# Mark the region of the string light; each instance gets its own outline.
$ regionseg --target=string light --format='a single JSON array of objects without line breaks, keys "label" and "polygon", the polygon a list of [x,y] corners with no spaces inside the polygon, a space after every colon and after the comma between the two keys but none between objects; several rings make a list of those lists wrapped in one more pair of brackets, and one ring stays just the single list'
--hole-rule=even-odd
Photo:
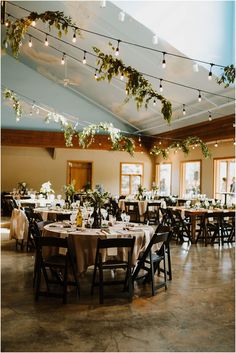
[{"label": "string light", "polygon": [[84,55],[82,63],[85,65],[87,63],[86,58],[86,51],[84,51]]},{"label": "string light", "polygon": [[7,18],[5,22],[5,26],[8,27],[10,23],[9,18]]},{"label": "string light", "polygon": [[154,98],[153,105],[154,106],[156,106],[156,100]]},{"label": "string light", "polygon": [[46,35],[44,44],[46,44],[44,45],[48,47],[49,45],[48,38],[47,37],[47,33]]},{"label": "string light", "polygon": [[119,21],[124,22],[125,18],[125,14],[122,10],[121,13],[120,11],[118,17]]},{"label": "string light", "polygon": [[72,40],[73,43],[76,43],[76,39],[77,41],[76,36],[76,30],[75,28]]},{"label": "string light", "polygon": [[124,75],[122,71],[120,78],[121,81],[125,80],[124,79]]},{"label": "string light", "polygon": [[210,69],[208,77],[208,80],[212,80],[212,68],[214,64],[211,63],[210,65]]},{"label": "string light", "polygon": [[95,69],[95,72],[94,77],[96,81],[98,78],[97,73],[97,69]]},{"label": "string light", "polygon": [[183,103],[183,115],[186,115],[185,103],[184,105]]},{"label": "string light", "polygon": [[218,144],[216,140],[216,143],[213,145],[216,147],[218,147]]},{"label": "string light", "polygon": [[32,109],[33,111],[35,108],[35,102],[33,100]]},{"label": "string light", "polygon": [[65,63],[65,54],[64,52],[61,60],[61,64],[64,65]]},{"label": "string light", "polygon": [[119,56],[119,48],[120,40],[118,40],[117,43],[117,47],[115,52],[115,56]]},{"label": "string light", "polygon": [[167,53],[163,52],[163,57],[162,64],[162,68],[166,68],[165,54]]},{"label": "string light", "polygon": [[155,33],[152,38],[152,41],[153,45],[157,45],[158,43],[158,37]]},{"label": "string light", "polygon": [[201,95],[201,91],[199,89],[198,101],[201,102],[202,98]]},{"label": "string light", "polygon": [[163,79],[160,79],[160,82],[159,89],[161,93],[163,91],[162,80]]},{"label": "string light", "polygon": [[234,141],[233,144],[236,145],[236,141]]},{"label": "string light", "polygon": [[139,135],[138,141],[141,142],[141,137]]},{"label": "string light", "polygon": [[36,113],[38,116],[39,112],[39,109],[37,108]]},{"label": "string light", "polygon": [[32,41],[31,36],[29,36],[29,40],[28,45],[31,49],[32,46]]},{"label": "string light", "polygon": [[31,24],[34,28],[36,25],[36,21],[34,19],[31,23]]},{"label": "string light", "polygon": [[209,113],[208,120],[211,121],[212,121],[212,116],[210,111]]},{"label": "string light", "polygon": [[16,122],[19,122],[20,121],[20,117],[16,117]]}]

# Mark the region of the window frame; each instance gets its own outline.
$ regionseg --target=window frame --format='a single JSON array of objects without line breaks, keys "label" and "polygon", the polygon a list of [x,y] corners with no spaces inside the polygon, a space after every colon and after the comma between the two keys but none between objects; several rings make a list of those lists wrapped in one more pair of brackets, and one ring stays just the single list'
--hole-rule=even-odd
[{"label": "window frame", "polygon": [[172,193],[172,174],[173,170],[172,166],[172,162],[163,162],[159,163],[156,163],[155,166],[155,181],[156,185],[159,185],[160,181],[160,166],[164,164],[169,164],[171,166],[170,179],[170,196]]},{"label": "window frame", "polygon": [[236,164],[236,161],[235,156],[229,156],[225,157],[219,157],[213,158],[213,196],[216,200],[217,199],[219,198],[218,193],[215,192],[217,191],[216,188],[217,184],[216,180],[217,166],[217,162],[222,161],[226,161],[227,163],[227,189],[225,190],[228,190],[228,188],[230,185],[229,176],[228,178],[229,170],[229,165],[228,161],[233,160]]},{"label": "window frame", "polygon": [[180,161],[180,170],[179,187],[179,197],[183,197],[183,192],[184,188],[183,183],[184,165],[187,163],[199,162],[200,164],[200,195],[202,192],[202,161],[201,159],[198,159],[194,160],[190,160],[186,161],[184,160]]},{"label": "window frame", "polygon": [[[143,187],[144,173],[144,163],[142,162],[120,162],[120,190],[120,195],[124,195],[125,196],[131,194],[132,187],[131,189],[132,182],[131,181],[133,176],[141,176],[141,184]],[[123,174],[122,171],[122,165],[124,164],[141,165],[142,169],[142,175],[138,174]],[[130,177],[129,184],[129,191],[131,191],[127,194],[121,193],[122,189],[122,176],[128,176]]]}]

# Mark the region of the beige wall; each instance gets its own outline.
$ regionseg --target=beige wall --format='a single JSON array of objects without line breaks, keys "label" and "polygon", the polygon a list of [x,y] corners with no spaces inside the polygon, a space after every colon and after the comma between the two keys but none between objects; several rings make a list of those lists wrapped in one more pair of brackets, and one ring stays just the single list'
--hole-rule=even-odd
[{"label": "beige wall", "polygon": [[164,160],[159,157],[156,158],[156,163],[167,162],[172,162],[172,194],[176,195],[180,195],[179,189],[180,183],[180,161],[197,160],[202,160],[202,169],[201,173],[202,179],[202,187],[201,191],[209,197],[213,197],[213,164],[214,158],[234,157],[235,153],[234,148],[233,141],[228,142],[220,142],[217,148],[212,144],[208,145],[209,148],[212,154],[212,159],[204,159],[201,153],[199,148],[195,148],[187,157],[181,152],[175,153],[171,152],[168,159]]},{"label": "beige wall", "polygon": [[66,183],[66,172],[67,160],[93,161],[93,187],[97,184],[102,184],[106,190],[113,194],[119,194],[120,182],[120,162],[144,162],[144,187],[149,189],[151,185],[153,172],[153,164],[149,155],[144,153],[135,153],[133,158],[126,152],[90,150],[62,149],[56,149],[55,159],[52,158],[47,150],[43,148],[8,147],[4,145],[1,150],[2,160],[2,171],[1,175],[2,181],[2,191],[10,191],[21,182],[26,181],[29,187],[38,191],[43,182],[51,181],[52,186],[56,193],[64,193],[62,188]]}]

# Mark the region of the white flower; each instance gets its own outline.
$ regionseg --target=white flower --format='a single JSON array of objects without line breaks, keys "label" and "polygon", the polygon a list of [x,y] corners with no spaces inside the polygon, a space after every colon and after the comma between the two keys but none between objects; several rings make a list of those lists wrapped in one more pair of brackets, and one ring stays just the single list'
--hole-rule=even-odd
[{"label": "white flower", "polygon": [[51,182],[49,181],[44,183],[43,183],[40,189],[40,192],[45,193],[54,193],[54,191],[51,187]]}]

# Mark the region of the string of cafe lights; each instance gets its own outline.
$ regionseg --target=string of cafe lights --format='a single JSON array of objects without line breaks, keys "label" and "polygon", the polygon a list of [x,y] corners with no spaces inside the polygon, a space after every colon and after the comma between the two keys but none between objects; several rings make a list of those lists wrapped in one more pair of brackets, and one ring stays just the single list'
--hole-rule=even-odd
[{"label": "string of cafe lights", "polygon": [[[120,50],[120,44],[123,44],[133,46],[150,51],[155,52],[162,54],[162,67],[165,68],[166,66],[166,56],[170,56],[175,57],[193,62],[194,71],[198,71],[197,63],[207,64],[209,67],[208,79],[211,80],[213,73],[213,67],[225,68],[227,66],[223,65],[214,63],[198,59],[190,58],[183,55],[173,53],[146,46],[136,43],[124,40],[107,35],[94,31],[89,30],[78,26],[69,24],[68,26],[71,27],[74,32],[73,41],[76,42],[76,30],[82,31],[91,34],[117,42],[116,54],[118,57]],[[19,5],[17,5],[9,1],[8,3],[25,11],[30,13],[31,11]],[[119,14],[119,18],[121,22],[124,22],[125,14],[122,10]],[[157,44],[158,40],[155,34],[153,38],[153,44]],[[104,7],[106,6],[104,1],[102,1],[103,5],[100,6]]]},{"label": "string of cafe lights", "polygon": [[[159,81],[160,83],[159,88],[160,92],[163,92],[163,88],[162,83],[164,82],[182,87],[196,91],[197,91],[198,95],[198,100],[200,103],[202,98],[201,93],[205,93],[214,96],[216,96],[230,100],[235,100],[235,98],[219,94],[214,93],[201,89],[172,81],[151,75],[143,72],[139,72],[143,75]],[[87,64],[87,60],[86,58],[87,54],[97,58],[99,57],[96,54],[72,44],[64,40],[46,32],[36,27],[35,28],[36,23],[30,27],[44,34],[45,38],[44,44],[47,48],[49,45],[48,37],[50,37],[72,47],[84,53],[82,63]],[[61,62],[62,66],[65,62],[65,58],[66,56],[78,61],[81,62],[81,61],[74,57],[58,49],[51,45],[49,46],[62,54]],[[27,33],[29,37],[28,44],[30,48],[33,46],[32,39],[33,38],[40,41],[37,37]],[[98,77],[98,70],[93,65],[88,65],[95,70],[94,77],[96,80]],[[186,104],[182,104],[177,102],[183,106],[182,111],[183,115],[186,115]],[[15,19],[19,19],[18,18],[8,13],[6,13],[8,17],[11,17]],[[115,52],[116,56],[119,51],[119,42]],[[124,77],[122,74],[119,80],[123,81]],[[153,106],[156,106],[156,101],[154,98]],[[72,42],[75,42],[74,38],[75,32],[72,39]]]}]

